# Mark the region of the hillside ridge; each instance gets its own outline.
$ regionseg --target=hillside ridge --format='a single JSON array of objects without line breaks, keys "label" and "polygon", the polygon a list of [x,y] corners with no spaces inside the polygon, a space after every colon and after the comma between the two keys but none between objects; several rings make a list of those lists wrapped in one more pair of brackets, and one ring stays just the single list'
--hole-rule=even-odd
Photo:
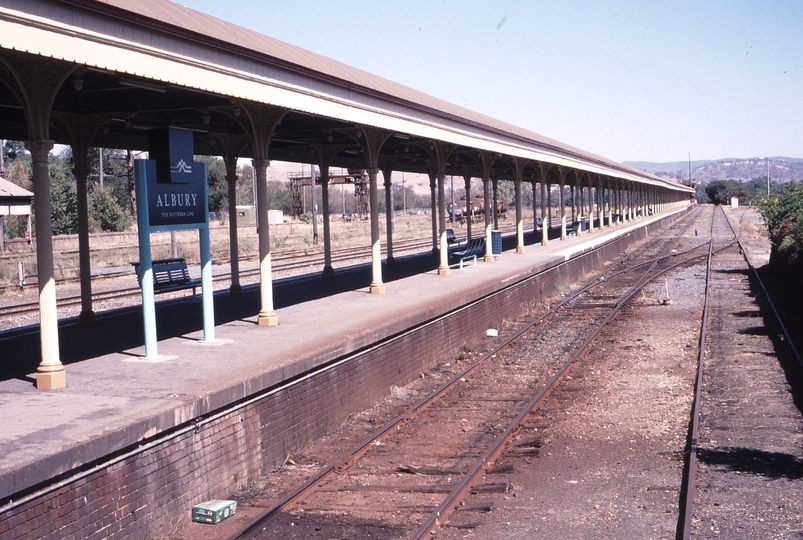
[{"label": "hillside ridge", "polygon": [[[754,157],[752,158],[724,158],[716,160],[692,160],[691,165],[691,173],[692,181],[696,183],[707,183],[714,180],[722,180],[733,179],[741,181],[747,181],[757,178],[766,178],[767,172],[767,157]],[[769,172],[771,180],[783,183],[794,180],[799,181],[803,180],[803,158],[779,157],[769,157]],[[661,163],[638,161],[624,161],[625,164],[656,175],[677,180],[687,180],[689,176],[689,162],[682,161]]]}]

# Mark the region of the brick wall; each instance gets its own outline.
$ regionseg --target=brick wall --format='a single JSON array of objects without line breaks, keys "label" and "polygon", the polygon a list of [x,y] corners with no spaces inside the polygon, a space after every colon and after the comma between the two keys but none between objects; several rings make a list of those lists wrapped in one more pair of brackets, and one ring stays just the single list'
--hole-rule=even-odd
[{"label": "brick wall", "polygon": [[168,536],[178,520],[188,520],[191,506],[206,499],[227,497],[249,480],[283,462],[287,455],[342,423],[351,413],[370,407],[389,393],[390,385],[405,385],[436,362],[455,357],[460,346],[476,338],[505,318],[512,318],[553,295],[557,287],[569,285],[577,276],[600,268],[604,261],[615,258],[634,241],[645,237],[643,228],[592,252],[556,267],[440,319],[403,334],[360,355],[262,397],[257,397],[235,409],[192,423],[140,449],[126,449],[112,462],[66,485],[0,514],[0,538],[79,538],[83,539],[162,538]]}]

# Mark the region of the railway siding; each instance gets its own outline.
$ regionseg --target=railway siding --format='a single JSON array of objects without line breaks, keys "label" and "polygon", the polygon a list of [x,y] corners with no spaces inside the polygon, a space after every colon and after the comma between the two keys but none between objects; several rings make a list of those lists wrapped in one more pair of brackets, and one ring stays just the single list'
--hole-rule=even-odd
[{"label": "railway siding", "polygon": [[[755,293],[757,286],[743,256],[734,249],[715,259],[714,283],[705,376],[701,424],[693,537],[698,538],[800,538],[803,533],[803,417],[798,405],[801,394],[801,369],[779,336],[772,312]],[[766,263],[766,251],[757,243],[748,241],[744,244],[754,264]],[[728,213],[735,228],[740,226],[740,216]],[[755,217],[748,214],[743,217],[756,225]]]}]

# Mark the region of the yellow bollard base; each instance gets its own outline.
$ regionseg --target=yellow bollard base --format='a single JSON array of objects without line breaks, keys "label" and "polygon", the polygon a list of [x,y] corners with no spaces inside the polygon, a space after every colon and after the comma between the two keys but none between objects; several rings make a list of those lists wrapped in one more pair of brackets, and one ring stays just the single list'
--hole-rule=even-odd
[{"label": "yellow bollard base", "polygon": [[258,326],[263,326],[268,327],[277,326],[279,323],[277,314],[274,312],[267,313],[260,313],[258,316]]},{"label": "yellow bollard base", "polygon": [[495,262],[496,258],[492,255],[485,255],[484,259],[484,262]]},{"label": "yellow bollard base", "polygon": [[560,240],[564,241],[568,239],[568,236],[566,235],[561,235]]},{"label": "yellow bollard base", "polygon": [[66,373],[63,368],[58,371],[38,372],[36,378],[36,388],[42,390],[49,390],[66,388]]},{"label": "yellow bollard base", "polygon": [[516,249],[516,253],[521,254],[525,253],[526,251],[525,247],[521,246],[518,246]]},{"label": "yellow bollard base", "polygon": [[376,284],[371,284],[369,288],[371,294],[384,294],[386,293],[386,289],[384,285],[385,284],[374,285]]},{"label": "yellow bollard base", "polygon": [[439,267],[438,270],[438,275],[450,275],[451,273],[451,269],[448,267]]},{"label": "yellow bollard base", "polygon": [[542,240],[541,243],[542,246],[547,246],[549,245],[549,241],[547,240]]}]

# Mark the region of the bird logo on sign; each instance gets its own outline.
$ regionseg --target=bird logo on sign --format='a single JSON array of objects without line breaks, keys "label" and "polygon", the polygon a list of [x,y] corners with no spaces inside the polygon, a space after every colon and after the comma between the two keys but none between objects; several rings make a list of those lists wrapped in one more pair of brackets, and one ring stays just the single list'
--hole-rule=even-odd
[{"label": "bird logo on sign", "polygon": [[192,167],[188,165],[183,159],[180,159],[176,166],[170,168],[170,173],[181,173],[192,174]]}]

